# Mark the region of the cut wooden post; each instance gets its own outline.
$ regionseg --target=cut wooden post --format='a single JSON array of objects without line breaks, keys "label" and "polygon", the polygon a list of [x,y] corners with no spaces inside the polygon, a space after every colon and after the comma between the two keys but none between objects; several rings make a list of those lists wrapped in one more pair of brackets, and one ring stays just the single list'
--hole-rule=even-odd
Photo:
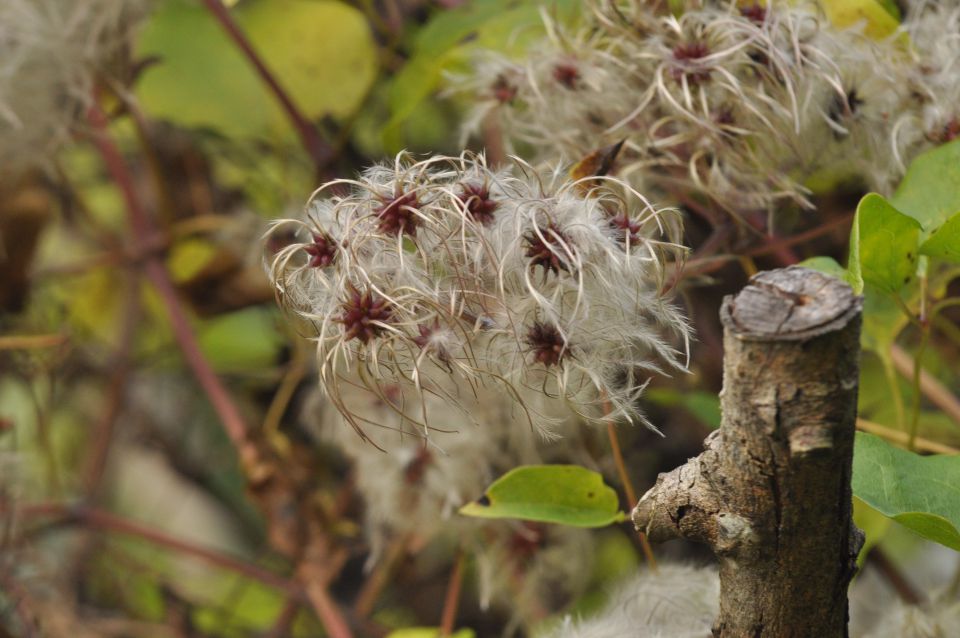
[{"label": "cut wooden post", "polygon": [[757,274],[738,295],[726,297],[720,311],[724,330],[724,375],[721,428],[706,439],[704,452],[683,466],[659,476],[655,486],[641,498],[632,515],[635,526],[655,542],[681,537],[709,544],[720,560],[721,610],[713,628],[714,636],[731,637],[847,636],[847,588],[855,570],[855,560],[864,537],[853,524],[850,481],[856,416],[862,299],[843,281],[808,269],[794,266]]}]

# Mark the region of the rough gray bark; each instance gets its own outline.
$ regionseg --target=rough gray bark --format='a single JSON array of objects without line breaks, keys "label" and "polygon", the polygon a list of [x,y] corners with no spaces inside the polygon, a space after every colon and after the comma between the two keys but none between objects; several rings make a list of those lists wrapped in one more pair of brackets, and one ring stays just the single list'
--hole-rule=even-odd
[{"label": "rough gray bark", "polygon": [[641,498],[632,515],[635,526],[655,542],[681,537],[709,544],[720,560],[721,609],[713,630],[715,637],[847,636],[847,591],[863,536],[852,523],[850,483],[856,411],[862,300],[842,281],[805,268],[793,267],[757,274],[738,295],[725,298],[720,314],[724,327],[724,385],[721,397],[723,416],[721,428],[706,439],[704,453],[669,473],[660,475],[655,486]]}]

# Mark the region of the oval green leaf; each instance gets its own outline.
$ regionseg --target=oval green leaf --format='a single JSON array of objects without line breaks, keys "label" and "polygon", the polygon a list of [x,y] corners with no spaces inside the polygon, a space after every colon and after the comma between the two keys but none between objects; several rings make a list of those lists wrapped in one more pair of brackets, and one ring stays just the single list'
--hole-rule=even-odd
[{"label": "oval green leaf", "polygon": [[933,233],[960,210],[960,140],[956,140],[925,152],[912,161],[901,183],[889,202],[900,211],[919,221],[923,228],[925,237]]},{"label": "oval green leaf", "polygon": [[576,465],[531,465],[516,468],[507,473],[493,483],[481,498],[460,508],[460,514],[484,518],[504,518],[563,524],[575,527],[601,527],[625,520],[626,516],[619,508],[619,500],[615,491],[604,483],[602,476],[598,473]]},{"label": "oval green leaf", "polygon": [[879,437],[857,432],[853,468],[853,494],[871,507],[922,536],[960,552],[960,456],[935,455],[926,457],[892,446]]},{"label": "oval green leaf", "polygon": [[960,211],[950,217],[942,226],[932,232],[931,236],[920,246],[920,252],[931,257],[955,263],[960,263]]},{"label": "oval green leaf", "polygon": [[[279,104],[248,61],[207,10],[187,0],[168,0],[157,9],[138,39],[137,56],[157,61],[147,68],[135,87],[137,95],[148,115],[187,127],[208,129],[226,137],[292,136],[292,130]],[[360,11],[341,2],[296,0],[253,0],[230,11],[273,75],[308,119],[319,119],[324,116],[347,117],[357,108],[377,74],[377,52],[367,22]]]},{"label": "oval green leaf", "polygon": [[198,328],[199,345],[210,362],[218,372],[225,373],[247,372],[253,373],[271,370],[278,364],[283,347],[286,342],[278,328],[277,313],[270,307],[256,306],[221,315],[202,322]]},{"label": "oval green leaf", "polygon": [[835,26],[842,29],[862,24],[864,34],[874,39],[883,39],[895,32],[899,24],[899,11],[894,3],[889,0],[822,0],[821,4],[828,19]]},{"label": "oval green leaf", "polygon": [[857,293],[862,292],[862,284],[867,283],[884,292],[895,293],[908,283],[915,272],[921,226],[917,220],[900,212],[883,197],[875,193],[870,193],[863,198],[858,205],[850,240],[850,256],[848,266],[853,287]]}]

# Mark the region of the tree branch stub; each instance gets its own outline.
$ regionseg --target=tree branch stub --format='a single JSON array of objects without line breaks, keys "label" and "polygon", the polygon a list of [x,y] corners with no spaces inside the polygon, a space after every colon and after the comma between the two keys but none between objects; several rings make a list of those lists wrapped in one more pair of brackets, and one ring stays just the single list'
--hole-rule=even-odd
[{"label": "tree branch stub", "polygon": [[721,395],[722,427],[707,438],[704,452],[681,467],[660,476],[655,486],[641,498],[632,515],[635,526],[656,542],[680,537],[708,544],[720,559],[721,596],[720,614],[714,626],[715,636],[847,636],[847,591],[863,536],[853,525],[850,482],[856,414],[862,299],[840,280],[809,269],[793,266],[756,275],[738,295],[726,297],[720,311],[724,329],[724,386]]}]

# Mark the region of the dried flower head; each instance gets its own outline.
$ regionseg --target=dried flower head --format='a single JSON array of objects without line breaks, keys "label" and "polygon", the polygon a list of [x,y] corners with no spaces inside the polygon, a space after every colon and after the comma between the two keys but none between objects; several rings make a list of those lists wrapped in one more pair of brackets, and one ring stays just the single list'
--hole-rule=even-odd
[{"label": "dried flower head", "polygon": [[[659,192],[661,197],[698,192],[733,214],[778,210],[785,204],[811,206],[805,184],[810,176],[829,174],[862,179],[873,189],[888,193],[902,176],[912,156],[960,136],[960,7],[935,0],[912,3],[898,32],[879,42],[860,23],[844,29],[831,25],[814,2],[711,2],[689,0],[675,16],[656,10],[656,3],[588,2],[581,25],[570,27],[546,19],[547,38],[530,48],[524,59],[516,62],[488,52],[478,56],[473,77],[454,79],[455,89],[479,96],[465,130],[476,130],[482,119],[496,117],[509,142],[538,150],[537,160],[561,156],[575,161],[599,146],[624,138],[619,175],[644,192]],[[509,69],[510,100],[493,103],[476,89]]]},{"label": "dried flower head", "polygon": [[132,27],[145,13],[149,0],[4,0],[0,5],[0,110],[0,170],[13,172],[46,165],[55,151],[70,140],[91,99],[95,76],[108,74],[109,64],[125,43]]},{"label": "dried flower head", "polygon": [[709,635],[719,606],[719,580],[715,569],[666,564],[661,565],[657,572],[645,572],[623,584],[612,595],[604,610],[593,617],[577,621],[569,617],[554,631],[548,634],[549,638],[613,638],[626,635],[640,635],[653,637],[692,638]]},{"label": "dried flower head", "polygon": [[[336,180],[316,191],[305,220],[281,222],[277,226],[299,226],[305,238],[277,252],[271,270],[281,301],[314,325],[322,384],[333,403],[359,431],[363,428],[354,408],[342,399],[347,384],[364,384],[386,403],[401,411],[386,388],[402,387],[404,398],[438,396],[460,405],[484,389],[497,388],[513,400],[530,423],[549,430],[544,401],[562,401],[587,418],[613,417],[644,421],[635,406],[644,383],[643,374],[683,368],[688,329],[684,319],[660,294],[665,261],[679,265],[684,255],[675,213],[654,208],[639,193],[607,177],[586,189],[556,173],[541,173],[518,161],[510,170],[495,171],[487,167],[482,156],[436,157],[420,161],[401,153],[392,166],[375,166],[357,180]],[[390,206],[407,209],[414,226],[383,223]],[[315,268],[319,236],[330,255],[324,268]],[[408,417],[429,430],[430,415],[426,409]],[[622,383],[624,367],[635,372],[628,383]]]}]

